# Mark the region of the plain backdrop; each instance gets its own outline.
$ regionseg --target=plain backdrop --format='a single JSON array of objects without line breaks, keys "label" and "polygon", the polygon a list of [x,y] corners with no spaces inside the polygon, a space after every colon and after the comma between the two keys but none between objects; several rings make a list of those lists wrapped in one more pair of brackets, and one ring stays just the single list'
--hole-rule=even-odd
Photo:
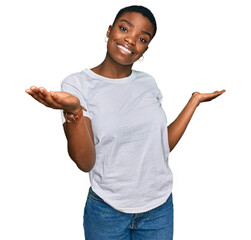
[{"label": "plain backdrop", "polygon": [[213,101],[201,104],[196,111],[183,137],[170,155],[169,163],[174,176],[173,196],[174,204],[174,240],[210,240],[235,239],[251,240],[251,203],[250,185],[251,181],[250,126],[251,119],[250,107],[251,53],[251,5],[249,0],[214,0],[206,1],[196,0],[158,1],[146,0],[142,1],[52,0],[11,0],[0,2],[0,40],[1,118],[0,201],[0,238],[4,240],[24,239],[29,240],[55,240],[84,239],[83,222],[83,211],[90,183],[88,173],[81,172],[69,158],[59,110],[50,109],[38,103],[25,93],[25,89],[33,85],[42,86],[49,90],[59,91],[61,81],[69,74],[96,66],[103,61],[106,51],[105,35],[117,12],[123,7],[134,4],[143,5],[151,9],[157,20],[158,28],[157,33],[144,57],[144,61],[135,63],[134,69],[147,72],[153,75],[163,95],[162,106],[166,113],[169,124],[176,118],[187,102],[194,91],[209,92],[226,88],[227,92]]}]

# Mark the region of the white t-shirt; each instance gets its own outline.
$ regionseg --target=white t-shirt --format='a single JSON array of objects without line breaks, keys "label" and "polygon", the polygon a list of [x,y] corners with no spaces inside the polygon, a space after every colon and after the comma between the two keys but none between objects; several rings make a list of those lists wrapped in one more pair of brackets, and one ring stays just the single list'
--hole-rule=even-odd
[{"label": "white t-shirt", "polygon": [[[171,193],[173,181],[172,173],[168,165],[168,159],[169,151],[166,115],[161,105],[162,95],[153,77],[145,73],[133,70],[130,76],[124,78],[114,79],[101,76],[88,69],[70,75],[63,80],[61,86],[62,91],[70,93],[80,99],[81,105],[85,107],[88,111],[83,111],[85,117],[90,118],[93,132],[96,155],[96,162],[89,174],[91,186],[94,192],[101,197],[104,201],[115,209],[127,213],[138,213],[148,211],[159,206],[165,202]],[[63,116],[63,123],[65,120]]]}]

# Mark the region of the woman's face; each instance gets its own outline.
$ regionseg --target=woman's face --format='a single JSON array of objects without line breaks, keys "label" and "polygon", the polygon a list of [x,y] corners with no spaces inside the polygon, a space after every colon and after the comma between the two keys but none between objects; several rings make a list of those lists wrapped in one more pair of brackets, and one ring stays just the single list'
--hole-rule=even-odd
[{"label": "woman's face", "polygon": [[113,26],[109,26],[107,33],[107,37],[109,38],[107,45],[107,51],[109,56],[116,62],[123,65],[131,65],[141,57],[148,48],[148,46],[152,38],[154,30],[152,24],[149,19],[145,17],[141,14],[136,12],[126,12],[121,16],[117,19]]}]

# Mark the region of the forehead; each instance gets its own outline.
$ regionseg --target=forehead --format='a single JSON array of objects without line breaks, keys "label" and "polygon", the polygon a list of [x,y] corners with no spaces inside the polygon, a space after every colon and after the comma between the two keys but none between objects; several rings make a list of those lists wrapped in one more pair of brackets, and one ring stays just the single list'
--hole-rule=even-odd
[{"label": "forehead", "polygon": [[140,13],[136,12],[125,12],[117,19],[116,23],[122,22],[120,21],[122,20],[126,20],[132,24],[133,24],[134,27],[139,29],[140,30],[144,30],[150,32],[152,34],[154,30],[154,28],[152,24],[148,18],[144,16]]}]

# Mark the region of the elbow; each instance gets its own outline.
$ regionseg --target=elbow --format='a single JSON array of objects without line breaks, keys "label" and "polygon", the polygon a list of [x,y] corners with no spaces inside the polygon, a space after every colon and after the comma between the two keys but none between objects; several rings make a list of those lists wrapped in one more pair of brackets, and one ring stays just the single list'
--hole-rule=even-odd
[{"label": "elbow", "polygon": [[169,146],[169,153],[174,149],[177,143],[177,142],[171,140],[170,139],[168,144]]},{"label": "elbow", "polygon": [[88,164],[90,165],[86,164],[83,164],[75,162],[78,168],[82,171],[87,173],[91,171],[95,164],[95,160],[93,164]]},{"label": "elbow", "polygon": [[96,160],[95,152],[94,154],[87,156],[79,156],[71,157],[72,159],[80,170],[87,173],[91,171],[95,164],[95,158]]},{"label": "elbow", "polygon": [[169,153],[173,150],[174,146],[173,145],[169,143]]},{"label": "elbow", "polygon": [[78,164],[76,164],[78,168],[82,171],[86,173],[90,172],[92,168],[90,168],[84,167]]}]

